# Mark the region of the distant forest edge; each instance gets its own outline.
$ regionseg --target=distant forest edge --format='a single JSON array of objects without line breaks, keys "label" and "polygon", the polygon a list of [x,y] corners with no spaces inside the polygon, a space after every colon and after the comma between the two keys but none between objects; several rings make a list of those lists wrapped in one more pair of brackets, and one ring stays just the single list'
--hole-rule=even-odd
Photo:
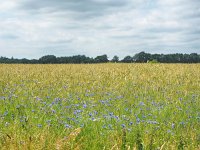
[{"label": "distant forest edge", "polygon": [[111,60],[109,60],[107,55],[105,54],[94,58],[85,56],[86,55],[80,55],[61,57],[57,57],[53,55],[47,55],[42,57],[38,59],[27,59],[25,58],[21,59],[2,57],[0,57],[0,63],[13,64],[61,64],[79,64],[98,63],[105,63],[109,62],[118,63],[118,62],[125,63],[200,63],[200,54],[195,53],[187,54],[175,53],[177,54],[152,54],[143,52],[139,52],[141,53],[138,53],[133,56],[126,56],[121,60],[120,61],[118,56],[114,56]]}]

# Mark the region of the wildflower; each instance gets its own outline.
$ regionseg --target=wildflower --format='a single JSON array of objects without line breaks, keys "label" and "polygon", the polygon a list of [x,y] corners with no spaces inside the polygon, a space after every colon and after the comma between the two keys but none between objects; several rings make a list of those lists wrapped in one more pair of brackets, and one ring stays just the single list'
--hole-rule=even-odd
[{"label": "wildflower", "polygon": [[57,102],[62,100],[60,98],[57,98],[53,99]]},{"label": "wildflower", "polygon": [[112,125],[110,123],[108,126],[111,131],[112,129]]},{"label": "wildflower", "polygon": [[40,128],[42,127],[42,124],[38,124],[37,127]]},{"label": "wildflower", "polygon": [[92,113],[89,113],[89,116],[92,117]]},{"label": "wildflower", "polygon": [[145,106],[144,102],[140,102],[139,105],[141,106]]},{"label": "wildflower", "polygon": [[172,128],[173,130],[175,128],[175,124],[173,122],[171,126]]},{"label": "wildflower", "polygon": [[117,96],[116,99],[122,99],[124,97],[122,96]]},{"label": "wildflower", "polygon": [[182,122],[179,123],[179,124],[184,126],[185,124],[186,123],[182,121]]},{"label": "wildflower", "polygon": [[127,126],[124,124],[121,125],[123,129],[124,128]]},{"label": "wildflower", "polygon": [[147,123],[152,124],[160,124],[156,121],[152,121],[150,120],[148,121],[147,122]]},{"label": "wildflower", "polygon": [[6,122],[5,124],[6,128],[10,123],[8,122]]},{"label": "wildflower", "polygon": [[140,123],[140,119],[138,118],[136,118],[137,125],[138,124]]},{"label": "wildflower", "polygon": [[50,120],[45,121],[48,123],[49,123],[52,121]]},{"label": "wildflower", "polygon": [[175,134],[170,130],[167,130],[167,133],[173,135]]},{"label": "wildflower", "polygon": [[117,120],[119,120],[119,116],[115,116],[113,117]]},{"label": "wildflower", "polygon": [[14,114],[11,114],[12,119],[14,120],[15,116]]},{"label": "wildflower", "polygon": [[66,109],[71,108],[71,106],[67,106],[65,107]]},{"label": "wildflower", "polygon": [[129,128],[128,127],[127,131],[130,132],[133,130]]},{"label": "wildflower", "polygon": [[142,115],[142,118],[146,118],[146,116],[144,115]]},{"label": "wildflower", "polygon": [[96,120],[93,116],[91,119],[93,121],[97,121],[97,118]]},{"label": "wildflower", "polygon": [[133,123],[134,122],[129,122],[130,127]]},{"label": "wildflower", "polygon": [[54,110],[52,110],[52,113],[56,113],[56,111]]},{"label": "wildflower", "polygon": [[88,106],[85,104],[83,104],[83,108],[86,108]]},{"label": "wildflower", "polygon": [[79,104],[76,104],[73,106],[78,107],[79,107]]},{"label": "wildflower", "polygon": [[1,95],[0,100],[5,100],[6,99],[3,95],[2,97]]},{"label": "wildflower", "polygon": [[82,110],[75,110],[74,113],[76,115],[82,112]]},{"label": "wildflower", "polygon": [[68,124],[65,124],[65,128],[70,128],[72,127]]},{"label": "wildflower", "polygon": [[111,112],[109,114],[110,116],[114,116],[112,115],[115,113]]},{"label": "wildflower", "polygon": [[8,111],[5,111],[4,114],[4,116],[7,116],[8,115]]},{"label": "wildflower", "polygon": [[94,113],[96,115],[99,113],[95,110]]},{"label": "wildflower", "polygon": [[16,109],[19,109],[20,107],[20,105],[18,105],[17,104]]},{"label": "wildflower", "polygon": [[171,133],[171,130],[167,130],[167,133]]},{"label": "wildflower", "polygon": [[43,100],[41,98],[37,97],[36,98],[37,101]]}]

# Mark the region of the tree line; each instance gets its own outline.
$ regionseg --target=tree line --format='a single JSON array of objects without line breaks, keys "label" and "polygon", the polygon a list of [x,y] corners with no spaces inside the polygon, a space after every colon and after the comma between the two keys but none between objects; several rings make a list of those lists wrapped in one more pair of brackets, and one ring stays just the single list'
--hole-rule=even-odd
[{"label": "tree line", "polygon": [[20,59],[14,58],[0,57],[0,63],[13,64],[17,63],[18,64],[79,64],[98,63],[104,63],[111,62],[116,63],[120,62],[125,63],[200,63],[200,54],[195,53],[187,54],[175,53],[177,54],[152,54],[143,52],[139,52],[141,53],[138,53],[133,56],[127,56],[120,60],[118,56],[114,56],[111,60],[109,60],[107,55],[106,54],[98,56],[94,58],[85,56],[85,55],[68,56],[64,57],[57,57],[53,55],[48,55],[40,57],[42,58],[36,59],[25,59],[27,58]]}]

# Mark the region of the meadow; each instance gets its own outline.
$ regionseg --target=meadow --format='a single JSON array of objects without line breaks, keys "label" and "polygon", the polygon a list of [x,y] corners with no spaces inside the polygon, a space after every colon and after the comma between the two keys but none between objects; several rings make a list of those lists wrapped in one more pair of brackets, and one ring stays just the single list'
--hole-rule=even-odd
[{"label": "meadow", "polygon": [[200,149],[200,64],[118,64],[106,63],[108,64],[50,65],[16,65],[0,64],[0,149],[5,150],[15,149],[19,150],[23,149],[32,150],[48,149],[52,150],[57,149],[96,150],[115,150],[119,149],[126,150],[156,150],[164,150],[183,149],[196,150]]}]

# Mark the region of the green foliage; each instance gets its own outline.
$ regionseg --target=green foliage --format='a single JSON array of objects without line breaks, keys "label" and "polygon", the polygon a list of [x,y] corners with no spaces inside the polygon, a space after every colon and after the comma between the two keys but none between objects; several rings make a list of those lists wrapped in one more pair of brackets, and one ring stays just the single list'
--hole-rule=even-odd
[{"label": "green foliage", "polygon": [[122,135],[122,145],[121,149],[124,150],[126,149],[126,133],[127,135],[126,131],[127,132],[125,128],[123,128],[122,132],[123,130]]},{"label": "green foliage", "polygon": [[57,59],[56,56],[52,55],[48,55],[41,57],[39,60],[40,63],[45,64],[50,64],[53,63],[51,64],[57,63]]},{"label": "green foliage", "polygon": [[119,57],[115,55],[111,61],[112,62],[116,63],[119,62]]},{"label": "green foliage", "polygon": [[107,55],[100,55],[102,56],[98,56],[94,59],[95,63],[105,63],[109,61]]},{"label": "green foliage", "polygon": [[122,61],[122,62],[127,63],[132,63],[133,62],[133,58],[130,56],[126,56]]},{"label": "green foliage", "polygon": [[148,61],[147,62],[147,63],[156,64],[154,63],[159,63],[155,58],[154,60]]},{"label": "green foliage", "polygon": [[143,52],[141,52],[136,54],[132,57],[133,56],[126,56],[121,60],[119,60],[119,57],[115,55],[109,62],[108,57],[106,54],[93,58],[87,57],[84,55],[79,55],[64,57],[57,57],[53,55],[47,55],[42,57],[38,60],[36,59],[32,59],[30,60],[25,58],[21,59],[16,59],[12,57],[13,58],[0,57],[0,63],[15,64],[15,63],[22,64],[69,64],[79,64],[98,63],[104,63],[111,62],[118,63],[116,62],[131,63],[145,63],[149,62],[154,63],[160,62],[158,63],[200,63],[200,55],[196,54],[198,53],[184,54],[165,54],[167,55],[161,54],[151,54]]},{"label": "green foliage", "polygon": [[178,149],[179,150],[184,150],[184,144],[185,146],[183,139],[181,138],[179,142]]},{"label": "green foliage", "polygon": [[136,135],[136,141],[137,149],[140,150],[144,150],[144,146],[143,143],[140,132],[139,130]]}]

